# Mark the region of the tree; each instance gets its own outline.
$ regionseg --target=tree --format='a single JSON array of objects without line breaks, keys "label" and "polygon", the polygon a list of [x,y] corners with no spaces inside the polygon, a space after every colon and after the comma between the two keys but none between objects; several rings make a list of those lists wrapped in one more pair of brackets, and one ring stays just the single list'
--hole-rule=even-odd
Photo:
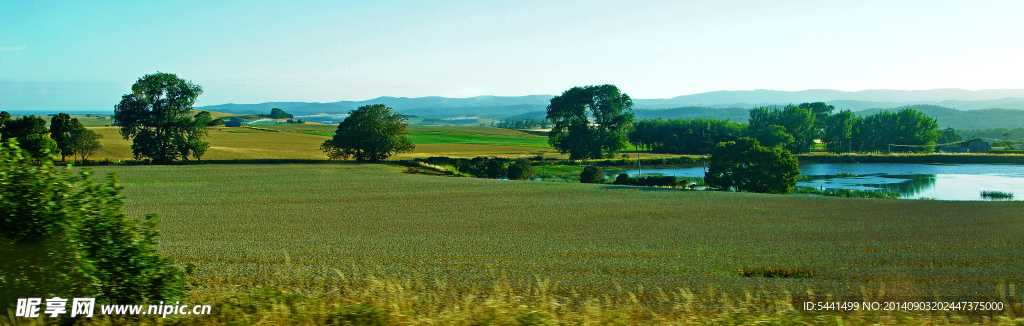
[{"label": "tree", "polygon": [[73,155],[77,155],[81,158],[81,162],[86,162],[91,155],[97,150],[101,149],[102,147],[99,140],[103,136],[93,131],[85,128],[83,128],[72,130],[70,138],[70,153]]},{"label": "tree", "polygon": [[915,152],[930,152],[934,150],[935,141],[939,136],[937,121],[921,112],[910,108],[905,108],[894,113],[887,110],[859,119],[853,129],[852,142],[853,150],[866,151],[888,151],[892,145],[909,145],[913,147],[900,146],[895,148],[903,151],[909,149]]},{"label": "tree", "polygon": [[785,148],[794,153],[805,153],[810,151],[810,149],[818,135],[815,128],[815,117],[809,110],[792,105],[788,105],[782,109],[771,109],[763,107],[754,108],[750,112],[749,124],[747,130],[749,135],[756,135],[760,133],[762,129],[765,129],[772,125],[783,126],[787,134],[791,135],[795,140]]},{"label": "tree", "polygon": [[208,111],[200,111],[200,112],[194,115],[194,119],[195,123],[205,126],[209,126],[213,125],[214,118],[213,120],[211,113]]},{"label": "tree", "polygon": [[788,151],[781,148],[769,148],[760,145],[756,139],[742,138],[734,142],[727,142],[719,144],[712,153],[708,171],[704,181],[709,187],[724,190],[732,188],[738,191],[783,194],[791,193],[794,189],[800,172],[797,159]]},{"label": "tree", "polygon": [[664,153],[685,154],[709,154],[717,143],[735,140],[742,135],[745,129],[744,125],[727,120],[698,118],[694,119],[660,119],[644,120],[636,122],[634,130],[629,133],[629,139],[632,143]]},{"label": "tree", "polygon": [[590,165],[584,168],[580,175],[580,183],[605,183],[606,180],[602,169],[598,167]]},{"label": "tree", "polygon": [[507,176],[507,167],[505,163],[500,160],[496,159],[489,159],[486,164],[483,171],[484,176],[488,178],[497,179],[502,178]]},{"label": "tree", "polygon": [[333,138],[324,142],[320,149],[327,153],[330,159],[355,157],[356,161],[364,161],[379,162],[397,153],[404,152],[411,152],[415,147],[407,136],[407,118],[403,115],[391,112],[391,108],[381,104],[363,106],[349,112],[350,116],[340,123]]},{"label": "tree", "polygon": [[829,105],[823,102],[814,102],[812,103],[801,103],[798,107],[805,109],[809,111],[814,115],[815,119],[815,132],[820,133],[824,129],[827,122],[827,119],[832,113],[835,109],[834,105]]},{"label": "tree", "polygon": [[525,159],[519,159],[514,162],[508,166],[507,171],[507,178],[511,180],[522,180],[527,179],[533,176],[534,172],[531,164],[529,160]]},{"label": "tree", "polygon": [[8,121],[4,125],[4,136],[3,140],[12,139],[18,139],[21,149],[29,153],[32,158],[38,161],[50,153],[55,153],[60,154],[56,142],[50,138],[49,131],[46,126],[46,120],[35,116],[22,116],[20,118]]},{"label": "tree", "polygon": [[555,124],[549,134],[549,143],[564,154],[568,153],[573,160],[586,159],[611,158],[627,144],[626,134],[634,119],[632,108],[633,102],[627,94],[621,93],[615,85],[574,87],[551,99],[546,118]]},{"label": "tree", "polygon": [[295,117],[291,114],[288,114],[288,113],[279,108],[273,108],[268,116],[268,117],[274,119],[289,119]]},{"label": "tree", "polygon": [[202,88],[173,74],[159,72],[154,74],[142,76],[132,87],[132,93],[124,95],[120,103],[115,106],[114,121],[121,126],[120,133],[125,140],[132,139],[132,148],[135,159],[150,158],[155,164],[167,164],[179,159],[187,160],[190,155],[199,159],[209,144],[202,139],[209,133],[204,125],[196,122],[190,114],[197,97],[202,93]]},{"label": "tree", "polygon": [[30,164],[15,139],[0,145],[0,257],[0,315],[4,314],[17,298],[34,297],[96,297],[98,302],[128,304],[154,303],[161,300],[171,302],[185,293],[184,272],[174,267],[174,262],[160,256],[156,249],[156,215],[149,215],[140,223],[128,218],[123,212],[124,198],[120,194],[121,189],[112,176],[104,182],[93,181],[88,171],[76,172],[70,168],[59,169],[55,167],[52,153],[48,153],[39,165]]},{"label": "tree", "polygon": [[6,111],[0,111],[0,139],[7,139],[5,128],[5,126],[11,119],[11,115]]},{"label": "tree", "polygon": [[835,114],[827,117],[822,136],[822,141],[825,145],[828,151],[834,153],[840,153],[852,150],[852,138],[854,127],[860,119],[854,113],[849,110],[843,110]]},{"label": "tree", "polygon": [[783,126],[775,125],[769,125],[768,127],[762,128],[754,134],[752,136],[762,144],[767,147],[774,147],[785,148],[794,142],[794,137],[788,134]]},{"label": "tree", "polygon": [[65,161],[67,155],[72,155],[71,142],[71,133],[75,130],[84,128],[77,118],[71,118],[69,114],[65,113],[59,113],[51,118],[49,130],[50,130],[50,138],[54,140],[61,152],[61,161]]},{"label": "tree", "polygon": [[[948,127],[939,132],[938,139],[935,141],[939,144],[947,144],[954,143],[962,141],[962,138],[957,131],[951,127]],[[1006,131],[1005,135],[1009,135],[1010,133]]]}]

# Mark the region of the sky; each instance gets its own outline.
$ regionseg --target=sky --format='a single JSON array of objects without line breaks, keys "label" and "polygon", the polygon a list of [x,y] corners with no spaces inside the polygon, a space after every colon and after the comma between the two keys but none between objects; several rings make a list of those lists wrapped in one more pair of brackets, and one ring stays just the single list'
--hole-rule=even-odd
[{"label": "sky", "polygon": [[1019,40],[1024,27],[1024,1],[725,1],[187,1],[0,1],[0,109],[111,110],[136,80],[147,74],[166,71],[204,87],[196,106],[277,101],[329,102],[370,99],[381,96],[407,97],[558,94],[574,86],[614,84],[634,98],[665,98],[718,90],[894,89],[913,90],[942,88],[983,89],[1024,88],[1024,43]]}]

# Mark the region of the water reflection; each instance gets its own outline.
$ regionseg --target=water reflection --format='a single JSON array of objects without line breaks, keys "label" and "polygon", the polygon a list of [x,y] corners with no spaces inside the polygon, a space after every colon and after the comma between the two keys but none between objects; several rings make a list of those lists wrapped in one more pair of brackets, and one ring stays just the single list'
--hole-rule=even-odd
[{"label": "water reflection", "polygon": [[[902,198],[914,199],[921,198],[931,198],[943,200],[984,200],[980,195],[981,191],[1001,191],[1015,194],[1018,201],[1024,196],[1024,165],[972,164],[883,164],[804,164],[800,166],[802,173],[801,179],[798,185],[823,189],[883,190],[900,193]],[[704,177],[703,167],[672,169],[643,169],[644,176],[658,174],[685,177]],[[630,169],[629,171],[608,171],[612,178],[617,173],[626,173],[635,177],[639,171]]]},{"label": "water reflection", "polygon": [[827,175],[809,176],[804,177],[804,181],[798,183],[799,186],[813,187],[823,189],[838,189],[842,188],[860,190],[881,190],[898,193],[903,197],[911,197],[919,194],[935,186],[937,177],[933,174],[899,174],[895,175],[879,173],[852,177],[848,176]]}]

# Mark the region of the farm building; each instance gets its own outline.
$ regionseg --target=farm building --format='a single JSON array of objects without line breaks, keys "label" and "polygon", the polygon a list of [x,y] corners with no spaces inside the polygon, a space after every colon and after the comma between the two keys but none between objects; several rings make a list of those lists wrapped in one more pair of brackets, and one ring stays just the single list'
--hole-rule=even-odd
[{"label": "farm building", "polygon": [[970,153],[989,153],[992,147],[988,142],[980,141],[973,141],[968,146]]}]

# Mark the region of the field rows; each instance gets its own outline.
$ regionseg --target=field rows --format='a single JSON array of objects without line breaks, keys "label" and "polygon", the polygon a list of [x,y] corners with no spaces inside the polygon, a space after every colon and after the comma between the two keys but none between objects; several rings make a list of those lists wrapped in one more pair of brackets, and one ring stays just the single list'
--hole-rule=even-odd
[{"label": "field rows", "polygon": [[[617,286],[671,289],[686,288],[731,291],[760,288],[804,292],[809,290],[861,298],[861,287],[893,296],[914,297],[950,296],[993,297],[997,286],[1024,282],[1024,206],[1019,202],[965,202],[866,200],[686,191],[545,182],[523,182],[401,174],[396,167],[353,164],[283,165],[221,165],[98,167],[97,172],[117,171],[124,184],[131,216],[157,212],[162,218],[162,250],[179,261],[197,263],[203,277],[232,285],[279,284],[367,267],[395,277],[414,274],[469,288],[492,284],[496,278],[509,278],[513,284],[534,284],[539,277],[579,291],[607,291]],[[738,271],[769,268],[804,271],[811,277],[789,278],[741,277]],[[301,266],[311,272],[284,279],[274,273],[288,266]]]}]

